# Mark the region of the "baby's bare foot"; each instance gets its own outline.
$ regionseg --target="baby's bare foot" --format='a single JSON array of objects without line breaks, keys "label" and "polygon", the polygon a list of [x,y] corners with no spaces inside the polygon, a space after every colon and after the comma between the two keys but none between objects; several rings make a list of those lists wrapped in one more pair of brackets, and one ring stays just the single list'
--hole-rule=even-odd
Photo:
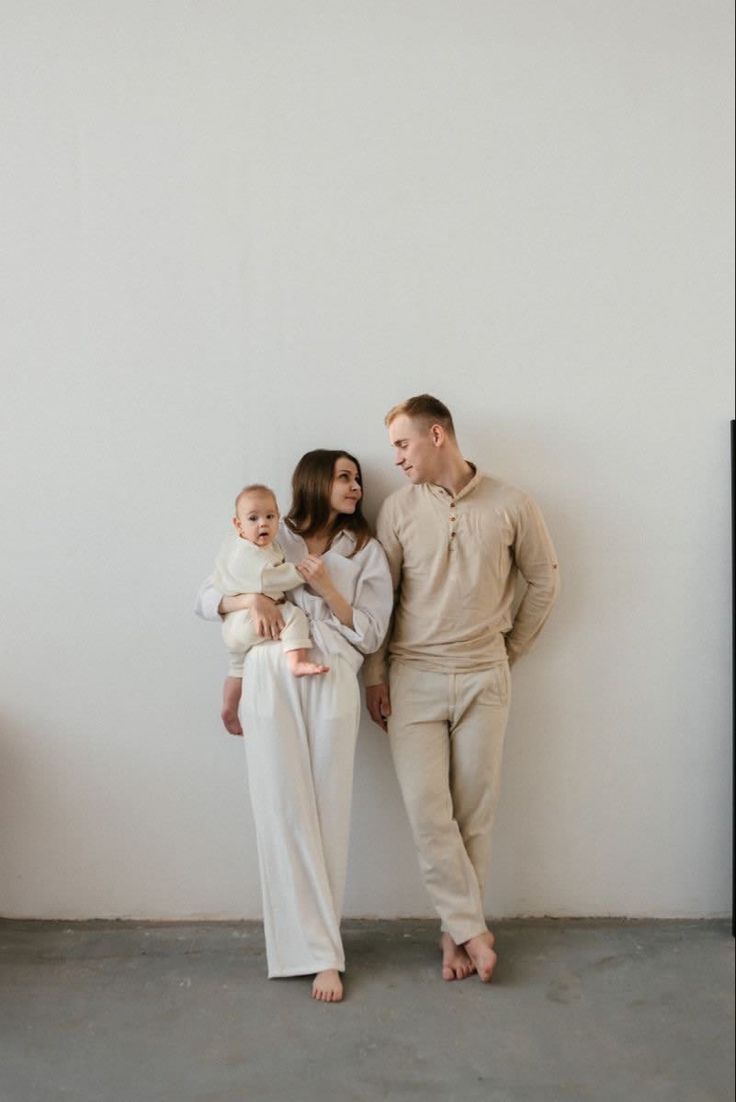
[{"label": "baby's bare foot", "polygon": [[443,932],[440,941],[440,947],[442,951],[442,978],[448,981],[466,978],[475,971],[475,966],[463,947],[456,944],[449,934]]},{"label": "baby's bare foot", "polygon": [[482,982],[490,982],[497,960],[497,956],[493,948],[495,940],[490,931],[466,941],[463,946],[474,966]]},{"label": "baby's bare foot", "polygon": [[221,714],[221,719],[227,731],[232,735],[243,736],[243,731],[238,714],[242,691],[242,678],[228,675],[223,683],[223,694]]},{"label": "baby's bare foot", "polygon": [[324,674],[328,672],[330,667],[306,661],[300,661],[291,665],[291,672],[296,677],[310,676]]},{"label": "baby's bare foot", "polygon": [[233,708],[223,707],[221,714],[222,721],[226,729],[231,735],[243,736],[243,730],[239,720],[238,711],[237,706]]},{"label": "baby's bare foot", "polygon": [[333,1002],[338,1002],[342,1000],[343,996],[343,985],[338,970],[326,970],[316,974],[312,987],[312,997],[318,1001]]}]

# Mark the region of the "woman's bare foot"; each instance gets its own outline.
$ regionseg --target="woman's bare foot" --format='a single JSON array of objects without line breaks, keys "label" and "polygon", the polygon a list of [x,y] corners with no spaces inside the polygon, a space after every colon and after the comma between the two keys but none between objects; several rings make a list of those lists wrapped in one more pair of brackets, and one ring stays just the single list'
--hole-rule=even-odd
[{"label": "woman's bare foot", "polygon": [[497,960],[497,956],[493,948],[496,939],[490,932],[486,932],[465,942],[463,946],[473,964],[482,982],[490,982]]},{"label": "woman's bare foot", "polygon": [[443,932],[440,941],[440,946],[442,953],[442,978],[448,981],[466,978],[476,971],[475,966],[463,947],[456,944],[449,934]]},{"label": "woman's bare foot", "polygon": [[317,1000],[328,1002],[338,1002],[342,1000],[343,996],[343,985],[338,970],[326,970],[316,974],[312,987],[312,997]]}]

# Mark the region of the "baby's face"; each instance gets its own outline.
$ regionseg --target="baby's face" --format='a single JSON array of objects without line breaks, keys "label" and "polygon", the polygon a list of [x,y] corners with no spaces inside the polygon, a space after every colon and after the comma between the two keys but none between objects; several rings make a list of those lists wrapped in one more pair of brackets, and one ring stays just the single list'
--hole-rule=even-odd
[{"label": "baby's face", "polygon": [[279,514],[277,504],[272,495],[256,492],[245,494],[240,501],[237,514],[232,520],[241,537],[258,546],[263,547],[269,546],[275,537],[278,528]]}]

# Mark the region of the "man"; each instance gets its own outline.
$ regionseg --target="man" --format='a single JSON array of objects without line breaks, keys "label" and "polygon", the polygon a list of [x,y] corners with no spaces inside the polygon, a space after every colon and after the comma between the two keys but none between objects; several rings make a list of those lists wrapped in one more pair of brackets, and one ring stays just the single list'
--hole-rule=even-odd
[{"label": "man", "polygon": [[[395,592],[394,620],[382,650],[369,657],[364,667],[368,707],[372,718],[389,736],[392,756],[415,841],[424,881],[441,920],[442,976],[449,981],[476,973],[487,983],[495,966],[494,938],[483,917],[483,891],[510,698],[509,666],[529,649],[544,625],[558,592],[559,574],[555,551],[538,507],[528,495],[480,472],[462,456],[449,409],[431,395],[419,395],[392,408],[386,418],[395,462],[411,482],[385,500],[377,521],[377,535],[388,556]],[[526,583],[526,591],[516,614],[512,613],[518,572]]]}]

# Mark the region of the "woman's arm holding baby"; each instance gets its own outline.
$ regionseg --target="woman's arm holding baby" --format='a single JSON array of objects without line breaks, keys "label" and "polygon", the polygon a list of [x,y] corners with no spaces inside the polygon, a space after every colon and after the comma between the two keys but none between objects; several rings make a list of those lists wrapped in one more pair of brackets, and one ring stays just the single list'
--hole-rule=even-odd
[{"label": "woman's arm holding baby", "polygon": [[197,595],[194,612],[202,619],[219,622],[223,616],[231,612],[247,609],[251,611],[251,616],[259,635],[263,638],[278,639],[283,628],[283,618],[280,608],[273,600],[258,592],[247,594],[226,595],[214,585],[214,578],[210,576],[202,584]]},{"label": "woman's arm holding baby", "polygon": [[218,610],[221,615],[240,610],[248,609],[257,632],[262,638],[278,639],[284,626],[283,617],[279,605],[263,594],[253,593],[222,597],[218,606]]}]

